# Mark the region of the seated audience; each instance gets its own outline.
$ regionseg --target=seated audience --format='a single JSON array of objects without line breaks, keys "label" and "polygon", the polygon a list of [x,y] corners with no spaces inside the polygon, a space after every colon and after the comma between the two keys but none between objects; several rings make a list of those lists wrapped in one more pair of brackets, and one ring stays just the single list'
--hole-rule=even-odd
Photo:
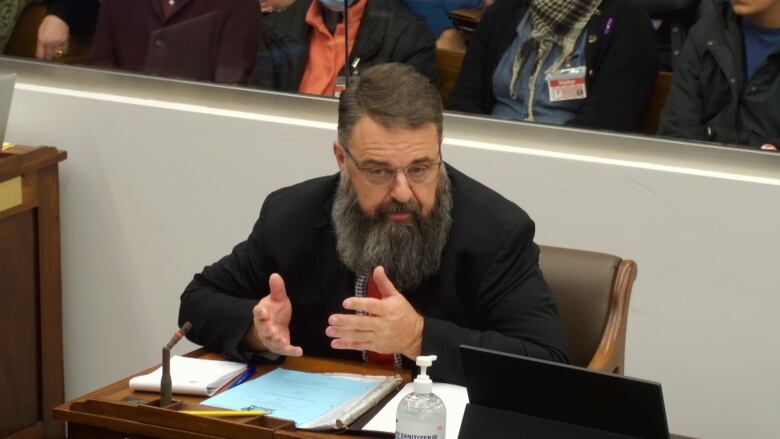
[{"label": "seated audience", "polygon": [[692,29],[683,51],[666,105],[661,115],[659,134],[690,139],[720,142],[770,150],[780,148],[780,0],[715,0],[713,12],[702,17]]},{"label": "seated audience", "polygon": [[460,74],[448,99],[448,108],[457,111],[485,114],[503,118],[618,130],[638,129],[657,76],[658,61],[654,31],[646,11],[630,0],[498,0],[486,11],[471,40]]},{"label": "seated audience", "polygon": [[[466,42],[454,25],[449,15],[450,12],[457,9],[475,9],[481,7],[482,0],[405,0],[406,5],[417,15],[424,19],[428,25],[435,40],[436,40],[436,48],[449,50],[462,51],[466,51]],[[485,6],[492,4],[492,0],[485,0]]]},{"label": "seated audience", "polygon": [[2,0],[0,3],[0,54],[4,51],[5,47],[9,40],[19,17],[25,8],[30,4],[34,3],[36,0]]},{"label": "seated audience", "polygon": [[[343,0],[298,0],[283,10],[265,17],[267,31],[262,34],[264,48],[258,54],[255,68],[249,83],[256,87],[321,95],[332,96],[336,93],[336,83],[344,81],[345,49],[344,39]],[[436,76],[435,43],[424,21],[409,11],[400,0],[350,0],[348,34],[350,50],[350,62],[357,65],[357,71],[382,63],[397,62],[409,64],[434,81]]]},{"label": "seated audience", "polygon": [[48,3],[48,11],[38,29],[35,58],[50,60],[63,56],[68,53],[69,35],[87,35],[93,33],[96,23],[100,0],[54,0]]},{"label": "seated audience", "polygon": [[465,344],[566,363],[567,357],[566,339],[554,298],[538,266],[539,249],[533,241],[535,224],[520,207],[442,161],[442,98],[428,79],[409,66],[392,62],[367,69],[340,95],[337,139],[332,146],[339,172],[272,192],[264,202],[260,216],[247,240],[237,245],[231,253],[197,274],[181,296],[179,321],[193,323],[188,338],[230,358],[243,361],[307,355],[411,365],[418,355],[436,354],[440,359],[430,375],[441,381],[464,384],[458,346]]},{"label": "seated audience", "polygon": [[90,63],[97,66],[112,67],[149,74],[228,83],[245,83],[252,69],[257,51],[257,35],[262,26],[260,6],[257,0],[102,0],[97,28],[93,39]]},{"label": "seated audience", "polygon": [[696,19],[699,6],[699,0],[638,0],[639,4],[645,8],[652,19],[658,41],[658,46],[660,69],[664,71],[673,71],[678,62],[681,49],[689,31]]}]

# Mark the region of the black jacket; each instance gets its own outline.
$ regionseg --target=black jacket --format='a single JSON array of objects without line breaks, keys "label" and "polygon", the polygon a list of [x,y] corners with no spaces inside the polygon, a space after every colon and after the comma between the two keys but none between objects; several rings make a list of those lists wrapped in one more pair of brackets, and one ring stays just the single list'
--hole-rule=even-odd
[{"label": "black jacket", "polygon": [[[639,128],[658,73],[658,62],[655,33],[646,11],[630,0],[604,0],[586,28],[587,97],[580,108],[579,113],[566,124],[577,126],[618,130],[630,130]],[[496,101],[492,91],[494,73],[503,55],[515,39],[517,26],[527,12],[529,0],[497,0],[484,14],[469,45],[460,74],[448,99],[448,109],[470,113],[491,114]]]},{"label": "black jacket", "polygon": [[[439,274],[425,280],[416,291],[403,291],[405,297],[424,318],[422,354],[438,354],[437,365],[429,371],[436,381],[464,384],[458,345],[466,344],[561,362],[567,362],[567,345],[554,298],[538,267],[538,247],[533,243],[535,225],[522,209],[493,191],[448,166],[453,189],[453,222],[448,241],[443,251]],[[249,357],[240,347],[243,337],[252,324],[252,309],[267,292],[269,274],[276,272],[282,276],[292,304],[291,343],[302,347],[305,355],[361,360],[361,352],[332,349],[325,333],[328,317],[334,313],[343,313],[342,301],[353,294],[355,276],[339,260],[330,213],[338,179],[336,175],[312,180],[274,192],[267,197],[249,239],[234,248],[232,253],[196,275],[181,297],[179,320],[193,323],[188,338],[230,358],[244,360]]]},{"label": "black jacket", "polygon": [[[368,0],[350,59],[360,58],[358,71],[377,64],[392,62],[399,62],[411,65],[436,83],[435,42],[425,22],[410,12],[400,0]],[[298,0],[285,10],[265,17],[266,31],[262,32],[260,46],[266,48],[258,53],[256,65],[249,82],[251,86],[297,92],[308,61],[311,28],[305,21],[306,13],[312,1]]]},{"label": "black jacket", "polygon": [[744,77],[744,45],[740,23],[728,1],[716,0],[716,11],[702,18],[692,29],[681,56],[679,68],[676,72],[668,99],[661,116],[658,134],[697,140],[704,140],[755,147],[769,142],[780,147],[780,48],[776,49],[764,62],[749,81]]}]

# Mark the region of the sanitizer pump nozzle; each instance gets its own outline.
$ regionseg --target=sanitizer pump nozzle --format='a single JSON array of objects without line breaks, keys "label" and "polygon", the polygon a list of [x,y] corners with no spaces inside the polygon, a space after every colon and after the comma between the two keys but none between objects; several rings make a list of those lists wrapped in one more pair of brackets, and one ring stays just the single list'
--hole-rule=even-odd
[{"label": "sanitizer pump nozzle", "polygon": [[418,356],[416,360],[416,365],[421,368],[419,375],[415,378],[413,388],[415,393],[424,394],[432,393],[432,382],[430,378],[427,374],[427,368],[432,366],[433,362],[437,359],[437,355],[432,355],[428,356]]}]

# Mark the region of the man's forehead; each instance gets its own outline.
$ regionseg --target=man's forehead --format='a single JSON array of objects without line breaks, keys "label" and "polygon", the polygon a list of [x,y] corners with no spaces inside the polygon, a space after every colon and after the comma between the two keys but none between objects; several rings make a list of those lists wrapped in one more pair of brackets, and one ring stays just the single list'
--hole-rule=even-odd
[{"label": "man's forehead", "polygon": [[440,140],[436,126],[432,123],[427,123],[417,127],[401,126],[387,126],[365,116],[359,120],[354,129],[349,147],[355,152],[383,155],[387,154],[408,156],[437,155],[440,145]]}]

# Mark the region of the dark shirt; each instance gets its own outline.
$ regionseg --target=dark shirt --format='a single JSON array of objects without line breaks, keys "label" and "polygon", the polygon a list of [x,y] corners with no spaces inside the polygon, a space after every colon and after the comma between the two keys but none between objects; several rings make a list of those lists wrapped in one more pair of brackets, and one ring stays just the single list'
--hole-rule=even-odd
[{"label": "dark shirt", "polygon": [[64,21],[69,27],[70,33],[76,35],[83,35],[90,34],[94,31],[97,20],[98,12],[100,4],[100,0],[51,0],[48,4],[48,14],[55,15]]}]

